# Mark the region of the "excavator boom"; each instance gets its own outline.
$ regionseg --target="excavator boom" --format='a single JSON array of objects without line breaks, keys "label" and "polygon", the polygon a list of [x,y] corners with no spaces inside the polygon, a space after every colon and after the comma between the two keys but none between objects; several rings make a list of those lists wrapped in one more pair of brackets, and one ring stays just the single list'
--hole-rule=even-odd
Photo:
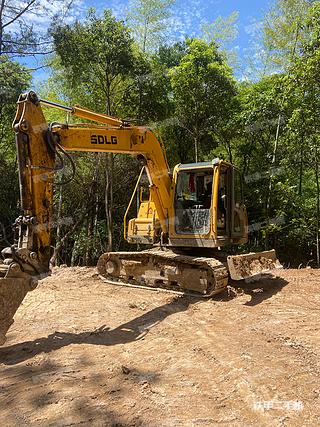
[{"label": "excavator boom", "polygon": [[[53,213],[53,190],[54,178],[57,171],[56,160],[59,149],[65,152],[70,150],[79,151],[125,153],[142,156],[148,169],[150,184],[162,229],[167,233],[167,212],[170,201],[171,180],[167,162],[163,148],[152,132],[144,127],[134,127],[122,120],[79,107],[66,107],[56,103],[39,99],[33,91],[19,96],[16,115],[13,124],[13,129],[15,133],[19,176],[21,213],[14,225],[17,240],[13,245],[2,250],[3,261],[0,265],[0,345],[4,343],[6,333],[13,321],[14,315],[28,291],[35,289],[39,279],[50,273],[51,243],[52,238],[51,234]],[[85,124],[72,126],[57,123],[49,125],[44,116],[41,104],[66,111],[72,115],[96,122],[100,125]]]},{"label": "excavator boom", "polygon": [[[50,246],[51,238],[50,233],[52,217],[52,205],[55,156],[55,152],[47,144],[46,136],[47,126],[43,113],[38,107],[36,95],[32,92],[27,95],[21,95],[18,101],[17,111],[13,126],[16,136],[16,148],[19,174],[21,215],[16,219],[14,226],[16,234],[16,243],[2,251],[4,260],[0,267],[0,345],[4,343],[6,333],[13,321],[14,315],[28,291],[35,289],[38,280],[48,274],[51,253]],[[42,149],[39,150],[40,138]]]}]

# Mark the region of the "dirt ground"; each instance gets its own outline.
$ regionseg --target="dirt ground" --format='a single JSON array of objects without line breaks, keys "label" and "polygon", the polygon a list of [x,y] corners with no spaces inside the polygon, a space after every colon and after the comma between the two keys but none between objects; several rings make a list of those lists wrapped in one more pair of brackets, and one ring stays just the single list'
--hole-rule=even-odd
[{"label": "dirt ground", "polygon": [[7,426],[216,426],[320,426],[320,353],[319,348],[320,270],[282,270],[277,277],[245,285],[236,298],[232,299],[225,293],[211,300],[200,300],[190,297],[179,297],[167,293],[119,287],[102,282],[93,268],[60,268],[50,277],[42,281],[36,290],[29,293],[18,311],[6,343],[0,350],[0,426]]}]

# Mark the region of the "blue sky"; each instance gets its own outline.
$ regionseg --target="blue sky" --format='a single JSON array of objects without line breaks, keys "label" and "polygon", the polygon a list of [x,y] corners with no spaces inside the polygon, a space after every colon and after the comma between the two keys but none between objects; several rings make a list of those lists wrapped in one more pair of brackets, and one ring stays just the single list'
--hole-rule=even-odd
[{"label": "blue sky", "polygon": [[[273,3],[273,0],[208,0],[177,0],[172,9],[171,28],[171,37],[178,40],[188,36],[196,36],[200,34],[200,28],[202,23],[206,22],[210,23],[219,16],[225,17],[234,11],[238,11],[239,15],[238,24],[238,36],[231,45],[238,53],[238,58],[239,64],[235,72],[238,78],[242,78],[246,73],[249,58],[254,56],[253,47],[257,38],[257,30],[260,21]],[[117,18],[124,19],[128,6],[128,1],[124,0],[97,1],[91,0],[77,0],[76,6],[71,15],[80,19],[85,15],[85,11],[90,7],[95,7],[98,13],[102,12],[106,8],[111,8],[114,14]],[[38,70],[34,75],[34,84],[46,79],[47,75],[47,70]],[[27,65],[31,65],[30,59]]]}]

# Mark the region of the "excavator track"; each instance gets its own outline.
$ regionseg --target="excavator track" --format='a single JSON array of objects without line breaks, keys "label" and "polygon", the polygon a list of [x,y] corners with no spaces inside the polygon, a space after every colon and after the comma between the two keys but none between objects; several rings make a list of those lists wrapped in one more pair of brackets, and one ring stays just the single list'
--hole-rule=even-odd
[{"label": "excavator track", "polygon": [[205,297],[209,297],[221,292],[227,287],[228,279],[228,270],[218,259],[177,254],[171,250],[152,249],[139,252],[112,252],[103,254],[99,259],[97,266],[98,272],[102,277],[112,282],[116,281],[137,287],[167,290],[173,291],[178,293],[195,294]]}]

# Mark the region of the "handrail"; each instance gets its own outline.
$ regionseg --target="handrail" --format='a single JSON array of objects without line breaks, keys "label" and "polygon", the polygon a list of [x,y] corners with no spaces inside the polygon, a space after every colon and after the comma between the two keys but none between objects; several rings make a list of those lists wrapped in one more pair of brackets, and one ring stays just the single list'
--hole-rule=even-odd
[{"label": "handrail", "polygon": [[124,238],[127,239],[127,217],[132,204],[138,188],[139,183],[141,179],[143,172],[145,172],[146,168],[146,166],[143,166],[141,170],[138,178],[133,192],[130,200],[125,213],[124,218]]}]

